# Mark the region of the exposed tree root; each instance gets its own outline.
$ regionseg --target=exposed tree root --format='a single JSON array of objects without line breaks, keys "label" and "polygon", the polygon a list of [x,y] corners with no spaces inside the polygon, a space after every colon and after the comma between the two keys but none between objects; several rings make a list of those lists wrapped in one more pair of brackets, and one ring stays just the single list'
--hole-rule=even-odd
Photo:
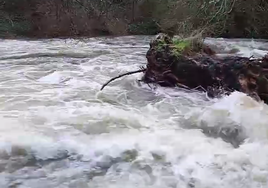
[{"label": "exposed tree root", "polygon": [[245,93],[258,101],[263,101],[268,104],[268,55],[260,59],[253,59],[245,57],[232,56],[228,57],[219,57],[214,54],[209,52],[213,50],[204,50],[204,48],[210,48],[203,45],[200,46],[199,51],[189,51],[187,48],[181,49],[185,43],[180,41],[178,42],[172,38],[165,34],[159,34],[150,42],[150,48],[147,52],[146,56],[147,60],[147,68],[141,80],[146,83],[155,83],[163,87],[179,87],[185,89],[207,92],[209,97],[217,97],[223,95],[227,95],[234,91],[239,91]]},{"label": "exposed tree root", "polygon": [[139,70],[133,71],[122,74],[115,77],[111,79],[102,86],[101,90],[102,90],[110,83],[115,80],[125,76],[134,74],[144,72],[147,70],[145,69],[141,69]]},{"label": "exposed tree root", "polygon": [[127,75],[144,72],[141,81],[149,85],[150,83],[159,85],[163,87],[177,87],[192,91],[199,91],[206,92],[208,97],[219,97],[223,95],[227,95],[234,91],[239,91],[245,93],[258,101],[263,101],[268,105],[268,55],[260,59],[253,59],[245,57],[232,56],[228,57],[219,57],[212,53],[213,50],[208,50],[204,51],[204,48],[210,48],[203,45],[199,45],[195,46],[191,43],[187,46],[188,43],[184,41],[177,41],[165,34],[159,34],[150,42],[150,49],[146,52],[147,63],[146,68],[142,67],[138,70],[125,73],[113,78],[103,85],[101,89],[102,90],[112,81]]}]

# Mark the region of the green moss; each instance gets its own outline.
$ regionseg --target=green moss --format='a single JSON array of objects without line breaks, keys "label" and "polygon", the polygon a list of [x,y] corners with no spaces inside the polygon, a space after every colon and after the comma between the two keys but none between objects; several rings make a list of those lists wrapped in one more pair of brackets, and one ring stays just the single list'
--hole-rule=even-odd
[{"label": "green moss", "polygon": [[167,45],[168,47],[169,43],[168,45],[166,41],[165,42],[165,37],[168,37],[165,35],[166,34],[162,35],[157,39],[154,41],[154,46],[156,51],[164,51]]},{"label": "green moss", "polygon": [[165,41],[161,40],[158,42],[158,46],[157,44],[156,49],[157,51],[161,51],[165,49],[165,48],[168,44],[165,43]]},{"label": "green moss", "polygon": [[187,48],[190,48],[191,46],[191,42],[187,40],[185,40],[173,39],[173,44],[175,49],[182,52],[183,51]]},{"label": "green moss", "polygon": [[184,53],[184,54],[191,53],[197,53],[201,52],[204,47],[203,39],[202,38],[194,37],[193,38],[181,39],[172,38],[173,44],[172,48],[173,46],[172,52],[176,55],[180,55]]},{"label": "green moss", "polygon": [[186,51],[191,50],[192,46],[192,42],[190,40],[180,39],[173,38],[172,41],[168,42],[168,43],[166,42],[164,37],[157,40],[156,50],[159,51],[165,51],[167,46],[169,46],[171,51],[173,55],[178,56],[182,54],[182,53]]},{"label": "green moss", "polygon": [[188,40],[180,39],[173,39],[172,51],[173,55],[178,56],[182,54],[182,53],[187,51],[190,50],[191,50],[192,46],[192,42]]}]

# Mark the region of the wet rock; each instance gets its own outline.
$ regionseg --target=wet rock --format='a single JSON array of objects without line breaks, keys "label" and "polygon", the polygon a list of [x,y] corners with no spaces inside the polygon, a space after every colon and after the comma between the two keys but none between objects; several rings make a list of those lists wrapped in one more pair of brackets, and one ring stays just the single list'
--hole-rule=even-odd
[{"label": "wet rock", "polygon": [[130,162],[134,161],[137,157],[138,155],[138,151],[134,149],[132,150],[128,150],[124,152],[123,151],[122,157],[123,161]]},{"label": "wet rock", "polygon": [[201,39],[174,39],[165,34],[159,34],[150,42],[150,48],[146,55],[147,61],[147,67],[142,80],[146,83],[155,83],[165,87],[181,87],[191,89],[206,90],[209,97],[216,97],[236,91],[244,92],[258,101],[262,100],[266,103],[268,103],[268,55],[261,59],[252,59],[244,57],[236,57],[232,56],[228,57],[217,57],[211,48],[203,44]]},{"label": "wet rock", "polygon": [[165,154],[157,151],[153,152],[151,152],[151,154],[154,159],[154,160],[159,161],[164,161],[165,159]]}]

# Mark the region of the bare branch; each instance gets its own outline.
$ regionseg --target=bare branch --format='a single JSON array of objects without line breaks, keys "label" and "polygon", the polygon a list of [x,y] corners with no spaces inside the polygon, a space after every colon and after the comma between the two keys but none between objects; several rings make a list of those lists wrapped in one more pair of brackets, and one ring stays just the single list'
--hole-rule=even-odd
[{"label": "bare branch", "polygon": [[236,2],[236,0],[233,0],[233,1],[232,5],[230,9],[227,13],[228,14],[230,14],[232,11]]},{"label": "bare branch", "polygon": [[102,90],[110,83],[115,80],[120,78],[124,76],[130,75],[143,72],[147,70],[145,69],[140,69],[142,70],[138,70],[125,73],[117,76],[111,79],[102,86],[101,90]]}]

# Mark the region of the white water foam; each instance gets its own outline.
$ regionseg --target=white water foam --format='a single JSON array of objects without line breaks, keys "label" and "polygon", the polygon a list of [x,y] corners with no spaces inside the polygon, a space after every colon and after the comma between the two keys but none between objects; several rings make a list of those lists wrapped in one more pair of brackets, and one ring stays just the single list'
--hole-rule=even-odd
[{"label": "white water foam", "polygon": [[[268,111],[266,104],[257,102],[239,91],[219,99],[208,99],[204,93],[188,92],[182,90],[158,88],[151,90],[147,85],[136,82],[140,75],[130,76],[117,81],[101,92],[99,90],[102,84],[114,75],[136,68],[146,62],[144,56],[135,54],[145,54],[148,41],[145,37],[122,37],[124,38],[106,39],[102,38],[83,41],[68,40],[36,41],[10,41],[0,42],[0,50],[4,53],[1,66],[0,85],[2,92],[0,99],[0,187],[35,188],[117,188],[121,187],[134,188],[227,188],[257,188],[268,187],[268,157],[267,126]],[[62,51],[80,53],[79,57],[72,54],[66,57],[51,55]],[[11,59],[21,53],[29,53],[29,58]],[[234,138],[228,137],[228,129],[238,129]],[[247,43],[232,42],[238,46],[247,47]],[[231,140],[240,141],[235,148]],[[48,57],[40,56],[40,52],[48,53]]]}]

